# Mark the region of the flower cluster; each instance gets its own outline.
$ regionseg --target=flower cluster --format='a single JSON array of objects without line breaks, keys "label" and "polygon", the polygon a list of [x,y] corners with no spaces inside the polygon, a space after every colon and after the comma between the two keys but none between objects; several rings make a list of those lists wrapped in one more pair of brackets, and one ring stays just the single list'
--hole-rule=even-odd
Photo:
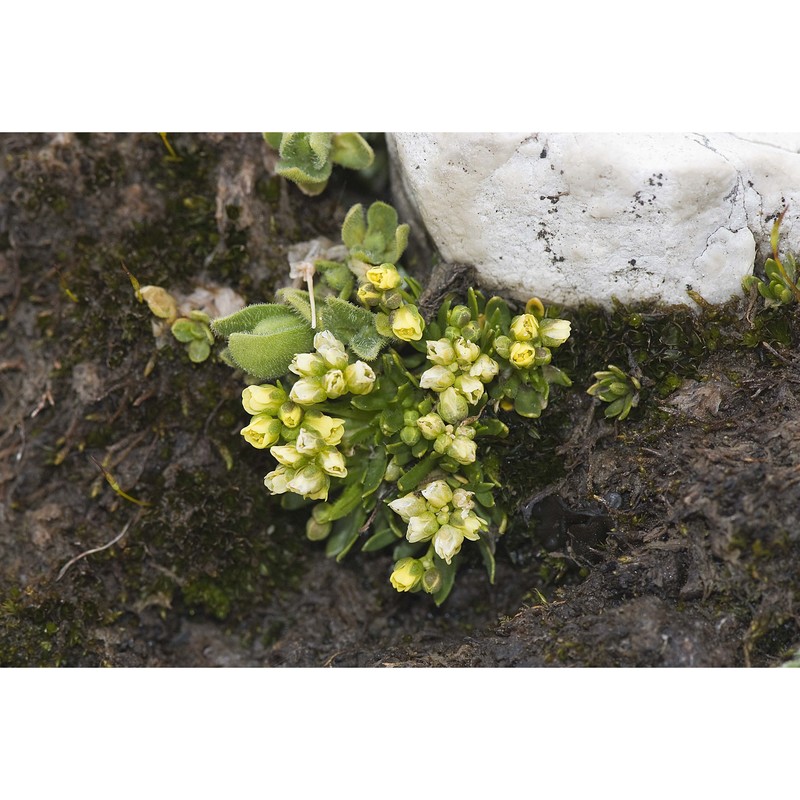
[{"label": "flower cluster", "polygon": [[359,286],[357,297],[364,306],[376,312],[376,326],[383,335],[391,336],[404,341],[419,341],[423,336],[424,322],[415,304],[409,301],[408,294],[402,290],[403,280],[395,266],[389,263],[370,266],[365,273],[366,280]]},{"label": "flower cluster", "polygon": [[469,308],[458,306],[449,313],[449,324],[443,338],[427,342],[427,358],[433,365],[420,376],[420,387],[430,389],[439,395],[439,413],[444,421],[455,425],[469,415],[469,406],[477,404],[484,395],[484,384],[491,382],[499,372],[499,364],[488,355],[482,352],[479,345],[464,335],[476,338],[479,331],[473,327]]},{"label": "flower cluster", "polygon": [[539,319],[531,312],[516,317],[511,321],[510,332],[511,336],[500,336],[495,339],[494,346],[497,353],[508,360],[516,369],[524,370],[549,364],[552,357],[551,349],[563,344],[570,336],[570,322],[562,319]]},{"label": "flower cluster", "polygon": [[342,396],[348,393],[360,395],[371,393],[376,377],[374,371],[367,363],[359,360],[350,365],[344,345],[331,332],[323,331],[314,336],[315,353],[301,353],[296,355],[289,366],[289,370],[300,378],[292,386],[289,398],[301,406],[309,406]]},{"label": "flower cluster", "polygon": [[344,478],[347,474],[344,457],[337,447],[341,443],[344,432],[344,421],[313,410],[306,410],[288,398],[282,387],[273,385],[255,385],[244,388],[242,396],[244,410],[253,415],[250,424],[240,431],[247,442],[258,449],[270,448],[271,455],[279,462],[279,466],[264,478],[265,485],[274,494],[292,492],[309,499],[327,499],[331,477]]},{"label": "flower cluster", "polygon": [[430,541],[432,550],[449,566],[460,549],[465,538],[476,542],[479,538],[479,530],[488,528],[488,522],[475,514],[473,493],[460,488],[452,489],[446,480],[431,481],[417,493],[412,493],[396,499],[387,505],[396,512],[407,525],[405,537],[411,543]]}]

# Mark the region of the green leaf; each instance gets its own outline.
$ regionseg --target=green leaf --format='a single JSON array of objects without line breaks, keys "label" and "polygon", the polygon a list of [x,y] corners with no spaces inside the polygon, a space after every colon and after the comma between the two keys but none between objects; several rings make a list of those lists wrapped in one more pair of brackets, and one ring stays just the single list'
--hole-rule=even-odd
[{"label": "green leaf", "polygon": [[432,452],[401,476],[397,483],[398,490],[400,494],[406,494],[414,490],[425,478],[432,470],[440,457],[438,453]]},{"label": "green leaf", "polygon": [[375,329],[374,324],[369,327],[365,327],[356,332],[350,339],[349,344],[350,347],[357,357],[366,361],[372,361],[377,359],[382,349],[390,343],[391,339],[380,335]]},{"label": "green leaf", "polygon": [[[314,343],[311,329],[300,318],[293,314],[297,324],[291,329],[284,328],[272,333],[256,333],[252,334],[240,332],[234,333],[229,337],[228,348],[231,357],[238,366],[258,379],[269,380],[285,374],[294,356],[298,353],[310,352]],[[270,320],[264,320],[257,328],[269,324]]]},{"label": "green leaf", "polygon": [[361,549],[364,552],[374,552],[397,542],[398,538],[391,528],[387,528],[373,534],[365,543]]},{"label": "green leaf", "polygon": [[351,250],[361,244],[363,241],[367,228],[362,205],[356,203],[348,212],[343,223],[342,228],[341,237],[347,248]]},{"label": "green leaf", "polygon": [[311,306],[308,292],[304,290],[292,287],[287,287],[276,291],[276,298],[289,305],[298,314],[308,322],[310,327],[312,317]]},{"label": "green leaf", "polygon": [[538,418],[547,405],[547,396],[542,393],[528,387],[520,387],[514,400],[514,410],[521,416],[528,418]]},{"label": "green leaf", "polygon": [[342,342],[348,343],[353,335],[366,328],[374,330],[374,315],[369,311],[337,297],[329,297],[324,305],[320,310],[320,316],[325,328],[329,330]]},{"label": "green leaf", "polygon": [[372,452],[367,463],[361,495],[363,499],[376,491],[381,484],[388,462],[388,457],[385,450],[379,448],[378,452]]},{"label": "green leaf", "polygon": [[261,134],[264,139],[269,145],[275,149],[279,149],[280,147],[281,141],[283,134],[279,132],[277,133],[265,133],[267,132]]},{"label": "green leaf", "polygon": [[340,133],[333,136],[331,159],[334,163],[356,170],[364,169],[372,165],[374,158],[373,150],[363,137],[357,133]]},{"label": "green leaf", "polygon": [[173,323],[171,327],[171,331],[175,339],[182,343],[189,343],[197,339],[195,333],[196,323],[185,318],[180,318]]},{"label": "green leaf", "polygon": [[450,565],[435,555],[434,559],[435,565],[440,572],[443,580],[441,588],[433,596],[436,606],[440,606],[445,602],[453,587],[457,570],[456,562],[458,560],[454,558]]},{"label": "green leaf", "polygon": [[259,323],[267,319],[290,320],[293,316],[295,320],[298,316],[284,305],[276,304],[254,304],[228,316],[216,319],[211,322],[212,329],[219,337],[225,337],[237,332],[252,332]]},{"label": "green leaf", "polygon": [[496,564],[494,554],[494,543],[487,540],[484,533],[478,541],[479,548],[486,568],[490,584],[494,584],[495,578]]},{"label": "green leaf", "polygon": [[334,502],[330,504],[320,521],[331,522],[338,520],[348,515],[360,505],[362,500],[361,479],[360,475],[353,475],[349,477],[352,482],[348,483],[344,490]]},{"label": "green leaf", "polygon": [[326,556],[335,557],[337,561],[341,561],[346,555],[358,539],[360,529],[366,520],[366,513],[361,509],[357,509],[354,513],[338,522],[334,527],[334,532],[328,540],[326,547]]},{"label": "green leaf", "polygon": [[187,350],[190,360],[195,363],[202,363],[210,356],[210,346],[206,339],[200,340],[196,339],[189,343]]},{"label": "green leaf", "polygon": [[571,379],[560,369],[551,365],[545,365],[541,368],[544,379],[550,384],[558,385],[566,387],[570,387],[572,383]]}]

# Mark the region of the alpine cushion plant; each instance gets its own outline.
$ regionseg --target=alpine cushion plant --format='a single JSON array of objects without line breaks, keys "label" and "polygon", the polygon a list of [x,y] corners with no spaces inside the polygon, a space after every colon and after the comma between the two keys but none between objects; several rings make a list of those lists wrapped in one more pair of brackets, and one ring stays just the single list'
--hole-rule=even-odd
[{"label": "alpine cushion plant", "polygon": [[570,322],[550,317],[538,299],[529,302],[525,313],[514,316],[505,300],[469,289],[465,305],[445,301],[427,323],[417,307],[421,287],[398,264],[408,240],[408,226],[398,224],[396,211],[384,203],[375,203],[365,212],[357,205],[346,215],[342,235],[347,255],[342,262],[313,261],[319,280],[310,286],[315,302],[305,289],[281,289],[278,303],[254,305],[212,323],[213,332],[227,339],[226,359],[255,379],[242,393],[242,405],[251,418],[240,433],[251,446],[268,451],[275,462],[263,481],[271,493],[281,495],[285,507],[311,506],[306,531],[309,540],[325,540],[327,554],[340,560],[358,543],[366,553],[391,546],[395,564],[389,580],[397,592],[427,592],[440,605],[449,594],[465,547],[477,546],[493,582],[495,541],[506,530],[507,516],[496,500],[497,478],[487,473],[481,459],[483,442],[508,435],[507,427],[498,416],[500,409],[535,419],[547,406],[551,384],[570,386],[569,378],[551,363],[552,353],[570,336]]}]

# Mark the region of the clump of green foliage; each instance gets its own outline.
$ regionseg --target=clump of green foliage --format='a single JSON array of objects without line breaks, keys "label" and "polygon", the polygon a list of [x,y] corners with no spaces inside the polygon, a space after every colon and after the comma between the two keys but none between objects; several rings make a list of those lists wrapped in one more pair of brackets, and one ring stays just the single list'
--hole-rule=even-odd
[{"label": "clump of green foliage", "polygon": [[593,376],[597,381],[586,391],[589,395],[598,397],[602,401],[608,404],[604,412],[606,419],[616,417],[621,421],[626,419],[632,408],[638,405],[641,383],[636,377],[629,375],[614,365],[609,365],[607,370],[595,372]]},{"label": "clump of green foliage", "polygon": [[754,285],[764,299],[766,308],[790,304],[800,300],[800,289],[798,285],[798,268],[794,256],[788,252],[785,257],[785,263],[780,259],[778,250],[780,226],[787,210],[785,209],[774,222],[770,238],[772,257],[766,260],[764,268],[765,272],[765,279],[763,280],[754,275],[746,277],[743,281],[743,288],[748,292]]},{"label": "clump of green foliage", "polygon": [[195,309],[190,311],[184,316],[180,316],[174,296],[161,287],[148,285],[140,288],[134,283],[138,298],[145,302],[155,317],[164,321],[174,338],[179,342],[186,345],[186,351],[189,358],[193,363],[202,363],[209,357],[215,340],[210,327],[210,318],[206,313]]},{"label": "clump of green foliage", "polygon": [[[536,419],[547,406],[552,385],[570,386],[568,375],[551,363],[553,352],[570,337],[570,322],[551,316],[538,299],[531,300],[523,314],[514,315],[505,300],[469,289],[464,305],[447,298],[431,321],[424,321],[417,306],[421,288],[399,265],[408,237],[408,225],[399,225],[395,210],[378,201],[366,211],[355,205],[345,219],[342,236],[348,255],[343,262],[316,260],[304,269],[311,290],[280,290],[277,303],[254,305],[212,323],[213,332],[228,340],[224,358],[253,377],[254,382],[243,390],[242,403],[251,420],[240,433],[251,446],[268,451],[277,464],[263,479],[270,492],[282,495],[285,507],[310,506],[306,532],[310,540],[325,540],[327,554],[340,560],[360,541],[365,552],[392,546],[395,564],[390,580],[397,591],[427,592],[441,605],[452,589],[464,541],[475,542],[493,581],[495,539],[506,530],[507,517],[496,501],[497,479],[483,467],[480,442],[507,435],[507,426],[496,416],[499,408]],[[320,278],[315,288],[309,276],[315,272]]]},{"label": "clump of green foliage", "polygon": [[355,170],[365,169],[373,165],[374,155],[372,148],[359,133],[318,133],[263,133],[264,138],[267,143],[278,151],[280,157],[276,170],[278,174],[294,182],[303,193],[310,196],[318,195],[326,188],[334,163]]}]

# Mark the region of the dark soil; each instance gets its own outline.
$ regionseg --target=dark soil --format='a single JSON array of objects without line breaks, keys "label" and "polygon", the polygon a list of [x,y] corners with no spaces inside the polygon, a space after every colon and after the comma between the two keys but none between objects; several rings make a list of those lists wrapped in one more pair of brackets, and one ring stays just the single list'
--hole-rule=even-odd
[{"label": "dark soil", "polygon": [[[158,135],[145,135],[5,135],[0,140],[0,664],[6,666],[540,666],[770,666],[783,663],[800,645],[800,328],[795,309],[755,317],[759,305],[710,318],[608,315],[576,314],[574,340],[564,353],[575,389],[562,392],[537,424],[512,420],[510,442],[496,449],[512,514],[509,531],[498,545],[497,584],[490,586],[478,561],[467,561],[446,604],[437,610],[426,595],[397,595],[388,583],[389,554],[352,554],[340,565],[325,558],[322,546],[305,540],[303,512],[285,512],[262,486],[268,458],[240,441],[242,377],[215,359],[194,366],[176,341],[157,349],[148,309],[137,301],[128,276],[182,293],[210,283],[232,287],[249,302],[267,301],[286,280],[288,245],[322,235],[335,240],[349,205],[387,196],[379,175],[368,185],[340,170],[323,196],[308,199],[273,175],[274,159],[258,135],[170,136],[180,160],[172,160]],[[584,391],[591,372],[626,352],[636,356],[645,376],[642,403],[624,423],[607,422]],[[75,562],[58,578],[70,559],[119,537],[117,543]],[[99,464],[135,502],[120,496],[103,476]]]}]

